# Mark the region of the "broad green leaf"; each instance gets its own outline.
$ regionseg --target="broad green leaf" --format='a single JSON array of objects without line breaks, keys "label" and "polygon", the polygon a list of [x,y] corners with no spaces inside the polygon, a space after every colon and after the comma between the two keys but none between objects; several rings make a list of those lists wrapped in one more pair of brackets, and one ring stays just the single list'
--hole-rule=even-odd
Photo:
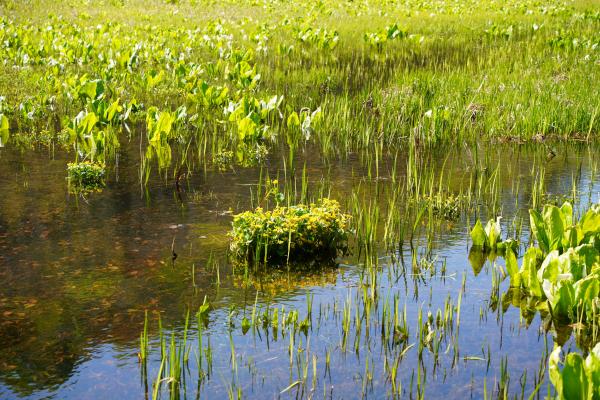
[{"label": "broad green leaf", "polygon": [[598,397],[598,393],[600,390],[600,343],[597,343],[593,349],[587,357],[585,361],[585,368],[591,388],[594,392],[594,398]]},{"label": "broad green leaf", "polygon": [[473,242],[473,246],[476,246],[484,248],[486,247],[488,242],[487,235],[479,219],[477,221],[470,234],[471,238]]},{"label": "broad green leaf", "polygon": [[547,255],[543,261],[541,266],[538,272],[538,278],[540,281],[547,280],[553,283],[557,282],[559,271],[559,253],[555,250]]},{"label": "broad green leaf", "polygon": [[560,250],[562,246],[562,242],[564,231],[563,215],[559,208],[553,205],[544,207],[543,218],[545,224],[548,241],[549,250]]},{"label": "broad green leaf", "polygon": [[280,105],[283,100],[283,96],[279,96],[275,95],[270,99],[266,105],[266,109],[270,111],[273,110],[275,110]]},{"label": "broad green leaf", "polygon": [[562,213],[563,222],[565,229],[570,226],[573,225],[573,209],[572,205],[568,202],[566,202],[560,207],[561,215]]},{"label": "broad green leaf", "polygon": [[151,115],[149,110],[149,113],[147,116],[147,126],[149,138],[151,142],[162,142],[166,141],[169,137],[171,133],[173,124],[175,120],[175,115],[167,111],[159,112],[154,109]]},{"label": "broad green leaf", "polygon": [[550,247],[549,242],[548,235],[546,231],[546,227],[543,219],[541,215],[538,211],[532,209],[530,212],[530,220],[531,230],[535,239],[537,240],[539,246],[544,253],[548,253]]},{"label": "broad green leaf", "polygon": [[99,118],[94,113],[90,112],[85,115],[78,124],[80,131],[82,134],[87,135],[91,133],[96,124],[99,120]]},{"label": "broad green leaf", "polygon": [[588,399],[588,381],[585,374],[583,358],[577,353],[571,353],[566,356],[562,374],[562,393],[563,398],[577,400],[579,399],[584,400]]},{"label": "broad green leaf", "polygon": [[163,79],[165,74],[163,70],[157,73],[157,72],[153,70],[147,76],[147,84],[148,88],[152,88],[158,85]]},{"label": "broad green leaf", "polygon": [[250,117],[246,117],[238,122],[238,135],[241,140],[248,138],[252,138],[256,136],[257,128],[256,124]]},{"label": "broad green leaf", "polygon": [[0,113],[0,147],[4,147],[4,145],[8,142],[10,131],[9,121],[7,117],[3,114]]},{"label": "broad green leaf", "polygon": [[579,239],[578,231],[577,227],[572,227],[570,228],[565,230],[563,238],[562,248],[576,247],[579,243],[580,237]]},{"label": "broad green leaf", "polygon": [[531,294],[537,297],[542,297],[543,293],[541,284],[537,274],[538,267],[543,256],[540,250],[535,247],[530,247],[525,254],[523,258],[523,262],[521,270],[522,281],[524,286],[529,290]]},{"label": "broad green leaf", "polygon": [[300,125],[300,121],[297,113],[294,111],[288,116],[287,121],[287,127],[291,129],[294,129],[299,127]]},{"label": "broad green leaf", "polygon": [[92,80],[86,82],[79,87],[78,94],[80,98],[85,99],[94,100],[99,99],[103,96],[105,91],[104,82],[101,80]]},{"label": "broad green leaf", "polygon": [[596,233],[600,232],[600,207],[594,206],[587,211],[584,215],[579,222],[579,224],[583,236],[589,235],[591,233]]},{"label": "broad green leaf", "polygon": [[501,252],[504,251],[512,250],[513,251],[518,251],[519,242],[513,239],[507,239],[507,240],[499,242],[496,245],[497,250]]},{"label": "broad green leaf", "polygon": [[559,275],[557,279],[560,280],[568,279],[574,281],[581,279],[583,274],[583,267],[582,263],[579,263],[577,255],[574,249],[570,248],[564,253],[558,257],[558,271]]},{"label": "broad green leaf", "polygon": [[80,87],[78,91],[78,94],[80,98],[86,98],[92,100],[96,98],[96,91],[97,81],[89,81],[80,86]]},{"label": "broad green leaf", "polygon": [[572,310],[575,304],[575,292],[573,286],[570,282],[563,282],[559,287],[554,293],[554,298],[552,302],[553,309],[553,313],[554,317],[560,320],[567,320],[570,318]]},{"label": "broad green leaf", "polygon": [[590,273],[593,265],[600,262],[600,253],[593,245],[589,244],[585,244],[575,248],[575,252],[578,258],[579,258],[579,262],[583,263],[586,267],[586,274]]},{"label": "broad green leaf", "polygon": [[516,257],[514,253],[511,249],[507,249],[506,252],[505,257],[507,272],[510,277],[511,286],[518,287],[520,286],[520,278],[519,269]]},{"label": "broad green leaf", "polygon": [[175,121],[175,117],[172,113],[165,111],[160,113],[155,130],[159,133],[163,133],[167,136],[169,136],[171,132],[173,123]]},{"label": "broad green leaf", "polygon": [[491,249],[495,249],[498,242],[501,234],[500,221],[500,216],[495,221],[491,219],[486,223],[485,232],[487,236],[488,244]]},{"label": "broad green leaf", "polygon": [[528,264],[532,264],[534,270],[537,271],[541,263],[544,259],[544,255],[539,248],[532,246],[527,249],[524,255],[523,261],[523,265],[522,270],[525,271]]},{"label": "broad green leaf", "polygon": [[577,305],[582,304],[586,313],[588,309],[591,311],[593,301],[598,298],[598,296],[600,293],[600,283],[597,277],[591,276],[587,278],[576,282],[574,286],[575,290],[575,304]]},{"label": "broad green leaf", "polygon": [[221,89],[220,93],[215,99],[213,102],[214,105],[220,105],[224,103],[227,98],[229,91],[230,90],[226,87],[225,87]]},{"label": "broad green leaf", "polygon": [[561,347],[560,346],[556,346],[550,355],[548,362],[549,368],[549,374],[550,380],[556,389],[557,393],[562,394],[563,390],[563,381],[561,373],[559,366],[560,359]]},{"label": "broad green leaf", "polygon": [[110,105],[107,109],[105,113],[105,119],[111,123],[115,122],[113,120],[113,119],[117,113],[121,113],[123,109],[119,104],[119,99],[118,99]]},{"label": "broad green leaf", "polygon": [[242,325],[242,333],[245,335],[247,333],[251,326],[251,324],[247,317],[244,316],[242,320],[241,327]]}]

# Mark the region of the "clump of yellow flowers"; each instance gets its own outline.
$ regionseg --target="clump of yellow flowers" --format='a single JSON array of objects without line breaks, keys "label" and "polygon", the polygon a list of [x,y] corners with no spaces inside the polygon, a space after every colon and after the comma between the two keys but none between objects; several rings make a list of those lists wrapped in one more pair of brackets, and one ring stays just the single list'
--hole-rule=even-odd
[{"label": "clump of yellow flowers", "polygon": [[261,208],[235,215],[232,223],[233,228],[230,234],[232,240],[230,248],[237,261],[255,261],[279,264],[284,262],[321,260],[334,258],[340,253],[347,252],[347,244],[350,216],[342,212],[338,201],[325,198],[309,205],[279,206],[270,211],[265,211]]}]

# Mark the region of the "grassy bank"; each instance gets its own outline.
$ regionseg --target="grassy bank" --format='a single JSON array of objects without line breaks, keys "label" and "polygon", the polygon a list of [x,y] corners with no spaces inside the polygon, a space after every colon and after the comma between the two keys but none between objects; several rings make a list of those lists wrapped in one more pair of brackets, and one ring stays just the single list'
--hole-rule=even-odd
[{"label": "grassy bank", "polygon": [[[400,143],[410,138],[419,143],[429,143],[486,140],[514,141],[541,140],[551,137],[573,140],[594,140],[600,127],[599,79],[600,63],[600,8],[592,2],[497,2],[482,4],[469,1],[441,2],[341,2],[297,3],[273,2],[125,1],[105,2],[61,1],[49,7],[37,1],[3,2],[0,91],[5,98],[0,108],[9,123],[11,136],[17,133],[34,134],[47,140],[55,136],[70,144],[78,134],[66,132],[78,114],[96,112],[98,120],[85,135],[100,131],[128,132],[135,121],[144,121],[151,106],[173,113],[180,106],[176,132],[167,136],[167,142],[201,142],[207,134],[219,141],[296,143],[313,139],[328,148],[355,150],[376,143]],[[100,114],[115,103],[117,119],[109,121]],[[101,81],[102,90],[90,90],[91,81]]]}]

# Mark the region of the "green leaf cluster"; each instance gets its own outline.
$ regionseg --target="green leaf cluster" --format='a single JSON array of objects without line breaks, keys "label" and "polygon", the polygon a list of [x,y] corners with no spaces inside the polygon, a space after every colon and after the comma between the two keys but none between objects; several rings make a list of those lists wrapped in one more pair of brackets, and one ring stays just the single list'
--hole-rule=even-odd
[{"label": "green leaf cluster", "polygon": [[336,47],[339,42],[339,33],[336,31],[330,31],[326,29],[318,28],[314,29],[310,27],[306,27],[306,28],[298,30],[296,37],[300,42],[315,45],[317,48],[325,50],[332,50]]},{"label": "green leaf cluster", "polygon": [[267,101],[261,100],[249,95],[245,95],[237,102],[231,102],[224,112],[229,115],[229,121],[235,123],[237,127],[238,138],[242,141],[254,141],[260,139],[265,138],[269,129],[268,122],[274,112],[279,110],[279,106],[283,100],[283,96],[273,96]]},{"label": "green leaf cluster", "polygon": [[10,131],[10,127],[8,118],[4,115],[5,114],[0,113],[0,147],[4,147],[7,142],[8,142]]},{"label": "green leaf cluster", "polygon": [[97,191],[101,189],[105,186],[105,168],[104,164],[87,161],[76,163],[69,163],[67,166],[69,185],[72,190],[76,192],[82,192]]},{"label": "green leaf cluster", "polygon": [[579,353],[569,353],[562,361],[560,356],[562,350],[560,346],[556,346],[549,358],[549,375],[551,381],[556,388],[557,394],[556,398],[568,400],[574,399],[581,400],[596,400],[600,399],[600,342],[592,350],[585,359]]},{"label": "green leaf cluster", "polygon": [[537,242],[540,249],[546,254],[555,251],[562,253],[568,249],[583,244],[588,243],[592,244],[600,240],[598,237],[600,233],[600,204],[592,206],[583,216],[578,223],[574,223],[572,206],[569,202],[565,202],[560,208],[554,205],[545,205],[541,213],[536,210],[530,210],[530,221],[532,233]]},{"label": "green leaf cluster", "polygon": [[540,306],[546,302],[554,319],[561,322],[571,322],[586,321],[597,313],[600,293],[600,205],[593,205],[577,223],[573,221],[572,205],[565,203],[561,208],[551,205],[545,206],[542,213],[532,210],[530,211],[533,235],[537,240],[539,247],[530,247],[525,253],[520,269],[515,254],[511,251],[505,252],[506,266],[512,287],[523,289],[529,296],[539,299]]},{"label": "green leaf cluster", "polygon": [[321,107],[319,107],[311,112],[311,110],[307,108],[303,108],[300,113],[300,115],[294,111],[289,114],[286,123],[287,127],[293,132],[299,129],[304,137],[305,140],[309,140],[311,136],[314,132],[314,126],[322,120],[322,114]]},{"label": "green leaf cluster", "polygon": [[364,34],[363,38],[366,43],[370,46],[374,47],[380,52],[383,48],[384,44],[391,40],[398,38],[404,38],[408,36],[407,30],[403,28],[399,28],[398,24],[395,23],[378,32],[369,32]]},{"label": "green leaf cluster", "polygon": [[230,248],[237,261],[266,261],[270,263],[277,264],[288,261],[300,261],[335,258],[338,252],[344,252],[347,248],[350,216],[342,212],[338,201],[325,198],[309,205],[298,205],[287,207],[279,206],[271,211],[263,211],[260,207],[253,211],[248,211],[234,216],[230,236],[232,240]]},{"label": "green leaf cluster", "polygon": [[483,250],[484,251],[503,251],[508,248],[512,248],[516,246],[516,242],[510,239],[505,241],[501,241],[501,233],[500,216],[495,220],[489,220],[484,228],[480,220],[477,220],[475,225],[470,233],[474,248]]}]

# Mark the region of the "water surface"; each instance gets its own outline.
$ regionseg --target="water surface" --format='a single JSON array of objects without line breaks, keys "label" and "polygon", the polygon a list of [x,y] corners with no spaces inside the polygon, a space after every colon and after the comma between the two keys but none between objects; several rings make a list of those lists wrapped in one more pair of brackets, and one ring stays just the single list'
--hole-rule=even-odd
[{"label": "water surface", "polygon": [[[265,166],[221,171],[211,166],[195,168],[178,191],[171,176],[153,175],[146,188],[140,185],[139,154],[134,144],[123,146],[110,170],[105,190],[83,196],[68,193],[65,167],[74,155],[61,150],[0,148],[0,388],[0,398],[57,399],[115,398],[132,399],[152,397],[152,384],[159,367],[157,314],[168,331],[182,331],[187,309],[196,310],[206,297],[212,305],[203,339],[205,347],[210,336],[214,365],[210,378],[199,381],[195,358],[198,331],[193,323],[188,343],[193,349],[182,398],[226,398],[233,387],[249,398],[309,397],[345,398],[390,396],[390,384],[383,372],[385,353],[380,338],[381,326],[361,327],[357,346],[354,332],[349,338],[347,351],[342,351],[341,313],[345,303],[350,300],[352,318],[361,319],[365,260],[356,252],[338,260],[338,266],[297,273],[281,272],[244,283],[226,259],[231,213],[250,209],[256,202],[256,183],[270,177],[300,176],[305,165],[312,197],[322,192],[340,201],[349,212],[352,193],[359,193],[363,202],[379,204],[385,217],[387,196],[407,173],[405,150],[385,155],[375,165],[368,154],[323,157],[315,147],[298,151],[291,166],[286,151],[273,151]],[[505,231],[523,217],[522,239],[527,242],[527,212],[541,175],[547,200],[558,201],[575,193],[579,211],[598,200],[597,147],[554,145],[555,157],[549,157],[546,148],[511,145],[479,146],[475,148],[432,149],[424,167],[446,175],[450,189],[466,191],[475,170],[488,175],[486,182],[494,185],[495,201],[462,213],[457,221],[438,220],[435,235],[427,237],[425,228],[419,229],[413,241],[391,251],[378,250],[376,281],[378,296],[373,309],[379,314],[397,297],[401,311],[405,306],[410,328],[408,344],[416,342],[418,312],[443,310],[448,299],[456,306],[461,292],[460,328],[444,339],[437,364],[427,348],[421,357],[424,398],[481,398],[485,380],[488,391],[497,389],[505,362],[510,376],[509,393],[520,395],[524,373],[524,393],[530,393],[546,348],[552,349],[553,335],[544,331],[538,315],[528,324],[513,306],[504,311],[494,300],[492,277],[499,269],[490,261],[481,268],[470,265],[468,231],[477,213],[484,218],[496,211],[502,215]],[[297,364],[290,367],[289,334],[242,333],[240,321],[254,306],[296,309],[304,319],[308,295],[314,296],[310,335],[297,334],[294,345],[302,350],[293,357],[308,362],[308,384],[304,393],[297,386],[280,394],[303,374]],[[398,378],[404,398],[417,391],[417,346],[408,349],[399,365]],[[137,353],[146,310],[150,320],[149,332],[153,345],[145,383]],[[412,254],[432,260],[435,270],[414,274],[411,269]],[[319,381],[312,383],[313,354]],[[238,371],[232,370],[231,351],[232,342]],[[231,310],[235,310],[230,334],[228,321]],[[325,366],[326,352],[331,356],[329,372]],[[500,292],[506,291],[508,282],[501,282]],[[545,382],[539,392],[543,395],[548,388]],[[395,164],[397,180],[390,178]]]}]

